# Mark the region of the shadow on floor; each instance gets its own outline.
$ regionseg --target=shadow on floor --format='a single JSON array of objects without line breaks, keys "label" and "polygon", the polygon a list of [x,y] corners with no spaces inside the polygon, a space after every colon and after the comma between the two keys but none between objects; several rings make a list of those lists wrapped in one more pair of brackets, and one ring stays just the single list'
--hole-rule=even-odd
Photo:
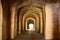
[{"label": "shadow on floor", "polygon": [[39,34],[40,33],[33,32],[29,31],[31,32],[24,32],[21,34],[15,37],[14,40],[45,40],[43,35]]}]

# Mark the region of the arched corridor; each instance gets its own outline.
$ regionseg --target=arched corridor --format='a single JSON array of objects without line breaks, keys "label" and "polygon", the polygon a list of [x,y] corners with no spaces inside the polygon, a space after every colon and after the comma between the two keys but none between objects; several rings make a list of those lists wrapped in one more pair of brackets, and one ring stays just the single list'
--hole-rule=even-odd
[{"label": "arched corridor", "polygon": [[[44,37],[45,35],[43,35],[44,34],[44,30],[43,29],[44,29],[44,26],[43,26],[45,22],[45,17],[46,16],[43,10],[43,7],[40,7],[38,8],[38,6],[33,4],[32,5],[29,5],[27,6],[25,5],[24,7],[22,6],[22,8],[20,7],[20,9],[18,10],[18,15],[17,16],[18,16],[18,23],[19,24],[17,29],[18,29],[18,34],[22,33],[23,34],[18,37],[15,40],[20,40],[21,39],[21,40],[44,40]],[[35,27],[34,27],[35,29],[31,29],[31,27],[33,26],[32,24],[34,24]],[[32,25],[31,27],[28,26]],[[12,36],[12,38],[14,37]],[[29,25],[29,24],[31,24]],[[11,30],[11,31],[13,31]],[[26,31],[28,31],[26,32]],[[34,31],[32,32],[32,31]],[[24,36],[24,35],[26,35]],[[35,35],[33,36],[33,35]],[[39,35],[41,35],[39,36]],[[20,36],[22,36],[20,37]],[[43,14],[44,14],[44,15]],[[16,19],[15,19],[16,20]],[[29,29],[30,28],[30,29]],[[15,33],[15,32],[14,32]],[[26,38],[26,39],[25,39]]]},{"label": "arched corridor", "polygon": [[[43,25],[43,20],[41,19],[44,19],[45,20],[44,17],[45,15],[44,16],[42,15],[43,13],[42,9],[37,8],[32,6],[28,6],[26,7],[21,9],[19,15],[20,18],[19,19],[20,24],[19,22],[20,27],[24,28],[22,30],[23,32],[25,27],[26,28],[25,26],[28,26],[27,23],[29,24],[30,23],[34,23],[31,21],[27,21],[29,20],[33,20],[34,21],[36,31],[39,32],[40,27],[41,29],[40,33],[41,32],[42,34],[43,27],[44,23]],[[29,9],[29,7],[30,7],[30,8]],[[25,12],[25,10],[26,10],[26,11]],[[45,22],[46,21],[44,21],[44,22]],[[42,17],[43,17],[43,18],[42,18]]]},{"label": "arched corridor", "polygon": [[0,0],[0,40],[59,40],[60,38],[60,13],[59,10],[60,12],[59,4],[60,6],[59,0]]}]

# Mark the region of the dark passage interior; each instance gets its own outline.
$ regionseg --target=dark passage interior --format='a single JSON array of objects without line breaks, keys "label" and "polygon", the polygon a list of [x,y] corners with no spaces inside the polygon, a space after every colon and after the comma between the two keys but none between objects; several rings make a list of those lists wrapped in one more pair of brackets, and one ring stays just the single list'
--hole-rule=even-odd
[{"label": "dark passage interior", "polygon": [[26,28],[29,30],[35,30],[34,20],[33,22],[33,20],[29,20],[27,23]]}]

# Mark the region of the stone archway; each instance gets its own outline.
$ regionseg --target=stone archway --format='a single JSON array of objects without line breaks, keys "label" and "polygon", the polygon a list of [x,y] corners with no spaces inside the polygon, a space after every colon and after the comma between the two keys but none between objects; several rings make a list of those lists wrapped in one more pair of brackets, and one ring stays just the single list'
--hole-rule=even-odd
[{"label": "stone archway", "polygon": [[24,27],[24,22],[27,17],[29,17],[27,18],[31,17],[36,19],[36,31],[39,32],[39,16],[37,14],[33,14],[31,11],[26,13],[23,15],[22,25],[23,23],[23,29]]},{"label": "stone archway", "polygon": [[[34,2],[31,1],[31,2],[25,1],[22,4],[17,4],[12,6],[12,5],[10,11],[11,11],[11,27],[10,27],[11,29],[10,30],[11,32],[10,33],[11,34],[10,36],[12,40],[17,34],[16,32],[18,32],[20,34],[21,33],[21,26],[23,26],[21,25],[22,17],[21,16],[18,16],[21,15],[20,11],[21,11],[21,9],[24,9],[25,8],[26,10],[22,12],[24,12],[30,9],[29,8],[32,9],[30,8],[32,6],[32,8],[34,7],[34,8],[41,9],[43,12],[44,13],[44,7],[43,4],[39,3],[39,1],[38,0]],[[18,18],[18,21],[19,21],[18,26],[17,26],[17,22],[16,23],[17,15],[19,18]],[[42,14],[43,15],[43,20],[45,22],[45,14]],[[18,27],[18,30],[17,30],[17,27]],[[38,13],[37,13],[39,15]],[[20,14],[18,15],[18,14]],[[27,9],[26,8],[27,8]],[[23,13],[22,13],[23,14]],[[42,16],[41,16],[42,17]],[[20,21],[19,20],[20,20]],[[44,23],[43,23],[44,24]],[[42,30],[42,29],[41,29]]]},{"label": "stone archway", "polygon": [[[38,21],[42,21],[40,23],[41,26],[40,29],[41,29],[40,32],[41,34],[45,34],[45,31],[44,30],[45,30],[45,19],[46,19],[46,14],[45,14],[44,4],[39,1],[33,2],[31,1],[31,2],[25,1],[22,4],[19,4],[17,5],[17,11],[19,13],[19,31],[18,32],[21,32],[22,28],[21,26],[25,26],[23,25],[24,22],[23,22],[23,16],[27,11],[29,11],[30,9],[35,9],[35,10],[37,9],[40,10],[41,9],[41,14],[39,13],[40,11],[38,11],[38,13],[35,14],[40,15],[40,18],[41,20]],[[38,2],[40,2],[39,4]],[[24,27],[23,30],[24,30]],[[35,9],[35,8],[37,8]],[[32,2],[32,3],[31,2]],[[21,16],[22,15],[22,16]],[[23,22],[23,23],[22,22]]]},{"label": "stone archway", "polygon": [[[26,30],[35,30],[35,19],[33,18],[28,18],[27,17],[26,22],[24,22],[26,26]],[[29,24],[33,24],[33,29],[30,29]]]},{"label": "stone archway", "polygon": [[[43,27],[44,29],[43,24],[44,26],[43,22],[44,20],[43,13],[42,9],[37,7],[31,6],[25,6],[24,8],[23,6],[19,13],[19,15],[20,19],[19,17],[20,23],[19,21],[20,25],[19,23],[21,29],[22,25],[23,27],[23,31],[24,29],[24,22],[25,18],[30,17],[34,17],[38,20],[40,21],[37,21],[36,25],[37,23],[39,28],[40,26],[40,32],[42,35],[43,31]],[[36,15],[38,17],[35,17]],[[33,16],[34,14],[35,16]],[[24,17],[24,15],[25,15],[25,16]],[[38,29],[38,28],[37,27],[37,29]]]}]

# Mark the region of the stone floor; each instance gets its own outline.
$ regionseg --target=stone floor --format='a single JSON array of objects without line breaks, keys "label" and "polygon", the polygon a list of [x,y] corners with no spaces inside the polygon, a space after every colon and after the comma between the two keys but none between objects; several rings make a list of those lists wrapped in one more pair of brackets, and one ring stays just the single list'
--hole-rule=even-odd
[{"label": "stone floor", "polygon": [[14,38],[14,40],[46,40],[43,38],[45,37],[40,34],[35,32],[30,32],[32,31],[28,32],[25,32],[21,34]]}]

